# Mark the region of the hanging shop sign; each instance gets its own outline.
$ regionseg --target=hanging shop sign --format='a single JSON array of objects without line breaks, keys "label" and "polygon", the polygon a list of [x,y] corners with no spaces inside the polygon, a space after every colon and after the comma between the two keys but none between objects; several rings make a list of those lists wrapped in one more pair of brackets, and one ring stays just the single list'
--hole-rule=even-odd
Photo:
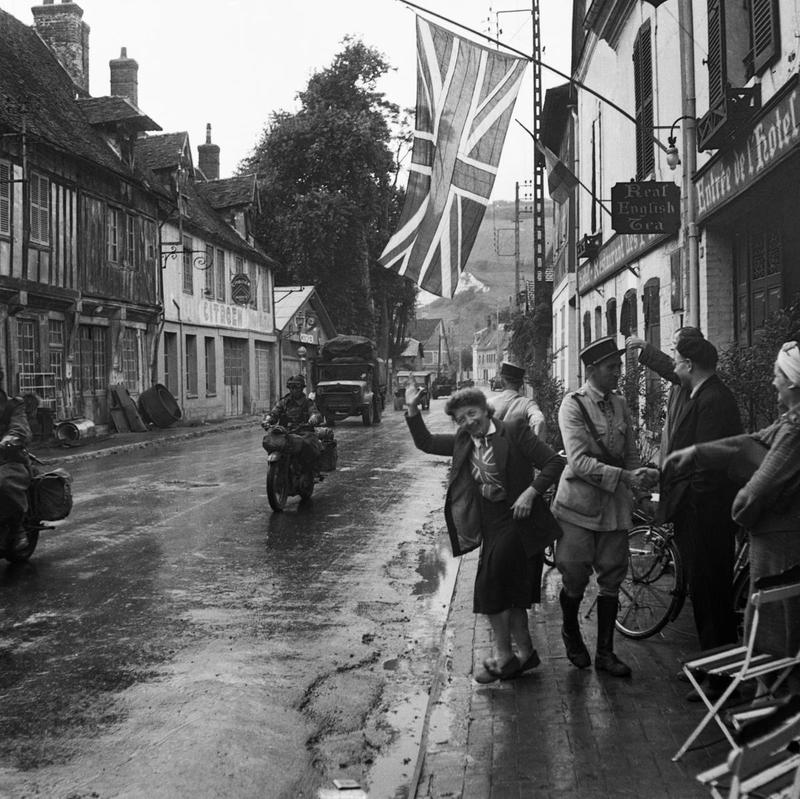
[{"label": "hanging shop sign", "polygon": [[695,179],[699,221],[747,189],[784,159],[792,154],[800,141],[800,91],[795,78],[790,89],[767,109],[755,124],[747,137],[739,140],[724,151],[720,151],[719,157],[699,172]]},{"label": "hanging shop sign", "polygon": [[232,300],[235,304],[245,306],[250,304],[251,300],[251,282],[249,276],[245,273],[235,273],[231,279],[231,296]]},{"label": "hanging shop sign", "polygon": [[672,181],[632,181],[613,185],[611,192],[611,205],[612,227],[618,234],[671,234],[677,232],[680,226],[680,188]]}]

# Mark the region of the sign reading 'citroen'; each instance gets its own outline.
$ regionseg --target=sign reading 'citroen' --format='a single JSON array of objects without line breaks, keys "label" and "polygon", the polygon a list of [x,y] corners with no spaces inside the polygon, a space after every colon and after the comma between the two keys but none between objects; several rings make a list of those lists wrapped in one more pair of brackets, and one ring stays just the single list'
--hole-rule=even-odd
[{"label": "sign reading 'citroen'", "polygon": [[632,182],[618,183],[612,187],[611,196],[612,228],[619,234],[669,234],[677,232],[680,226],[680,189],[674,182],[645,181]]}]

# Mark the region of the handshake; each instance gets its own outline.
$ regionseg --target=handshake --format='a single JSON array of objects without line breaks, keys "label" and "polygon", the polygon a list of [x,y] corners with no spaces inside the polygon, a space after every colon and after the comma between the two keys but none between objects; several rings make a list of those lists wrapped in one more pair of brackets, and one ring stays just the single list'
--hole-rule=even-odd
[{"label": "handshake", "polygon": [[624,476],[623,479],[632,490],[639,491],[647,491],[658,486],[660,475],[659,469],[647,467],[641,467],[634,470],[623,472],[623,475],[627,475],[627,481]]}]

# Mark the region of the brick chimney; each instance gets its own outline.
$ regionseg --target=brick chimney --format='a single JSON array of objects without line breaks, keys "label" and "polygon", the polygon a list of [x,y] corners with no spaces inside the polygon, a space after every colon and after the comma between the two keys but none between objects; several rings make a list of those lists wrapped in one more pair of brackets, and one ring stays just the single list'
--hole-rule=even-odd
[{"label": "brick chimney", "polygon": [[110,96],[116,96],[125,97],[134,105],[138,107],[138,61],[127,57],[126,47],[122,47],[120,57],[109,61],[110,73]]},{"label": "brick chimney", "polygon": [[209,122],[206,129],[206,143],[198,146],[198,166],[208,180],[215,180],[219,179],[220,165],[220,146],[211,143],[211,125]]},{"label": "brick chimney", "polygon": [[89,26],[82,21],[83,11],[77,4],[64,0],[57,6],[53,0],[44,0],[44,4],[32,7],[35,29],[57,57],[72,79],[76,86],[88,94],[89,90]]}]

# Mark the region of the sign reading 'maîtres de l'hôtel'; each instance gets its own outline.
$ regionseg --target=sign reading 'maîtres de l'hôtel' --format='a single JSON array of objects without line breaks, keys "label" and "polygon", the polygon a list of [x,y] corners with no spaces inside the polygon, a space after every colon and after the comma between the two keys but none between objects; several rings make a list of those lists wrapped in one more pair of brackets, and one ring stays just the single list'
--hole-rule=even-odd
[{"label": "sign reading 'ma\u00eetres de l'h\u00f4tel'", "polygon": [[680,226],[680,188],[672,182],[646,181],[618,183],[611,188],[612,227],[619,234],[638,234],[642,233],[667,234],[676,232]]}]

